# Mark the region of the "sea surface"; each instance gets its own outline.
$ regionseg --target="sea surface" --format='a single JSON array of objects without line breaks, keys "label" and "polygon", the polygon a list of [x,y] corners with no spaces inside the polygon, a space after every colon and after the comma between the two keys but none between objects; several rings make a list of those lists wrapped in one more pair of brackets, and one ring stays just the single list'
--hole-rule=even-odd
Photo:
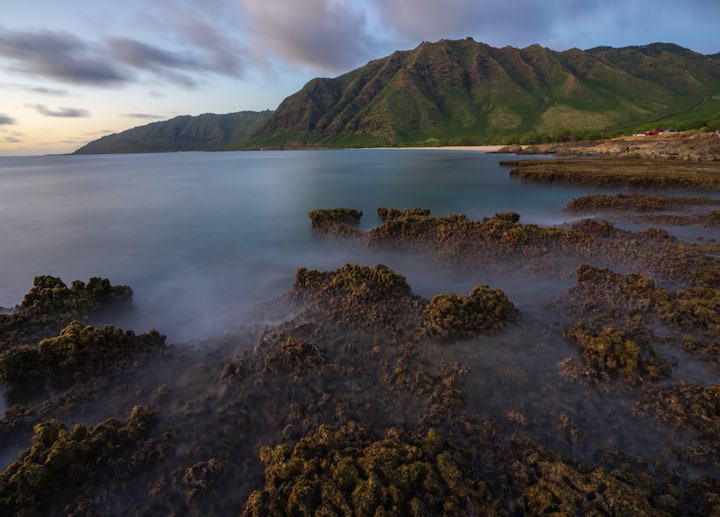
[{"label": "sea surface", "polygon": [[25,157],[0,157],[0,307],[12,307],[21,302],[36,275],[55,275],[67,283],[99,276],[133,288],[140,318],[134,325],[139,332],[155,327],[173,340],[189,340],[231,330],[241,323],[249,303],[279,295],[291,288],[296,268],[334,269],[347,262],[370,265],[381,261],[406,276],[415,290],[428,295],[443,289],[420,264],[406,264],[413,257],[372,252],[314,236],[307,213],[312,209],[342,207],[363,210],[362,228],[377,226],[376,207],[429,208],[434,216],[461,213],[478,220],[506,210],[520,212],[523,222],[554,224],[569,220],[561,211],[570,198],[591,191],[587,188],[527,185],[509,177],[509,169],[497,164],[508,155],[451,150],[324,150]]},{"label": "sea surface", "polygon": [[[428,298],[439,293],[467,294],[478,283],[502,289],[524,313],[540,314],[543,304],[570,288],[554,278],[496,278],[454,269],[417,254],[368,249],[345,241],[317,236],[311,230],[308,212],[313,209],[342,207],[363,210],[362,229],[379,225],[376,207],[427,208],[436,216],[461,213],[479,221],[498,212],[518,211],[522,222],[544,225],[568,224],[578,217],[562,212],[568,200],[584,194],[620,192],[592,187],[525,184],[509,177],[510,169],[497,163],[512,156],[476,151],[440,150],[336,150],[20,157],[0,157],[0,306],[10,308],[21,302],[37,275],[55,275],[67,283],[99,276],[132,287],[137,310],[133,320],[120,322],[123,328],[144,332],[154,327],[176,344],[200,342],[237,331],[264,318],[254,307],[290,291],[298,267],[332,271],[348,262],[369,266],[382,262],[406,277],[414,292]],[[633,452],[658,449],[677,432],[631,416],[626,393],[611,397],[561,380],[556,362],[578,353],[555,332],[544,333],[520,328],[483,341],[483,347],[471,342],[429,351],[441,360],[457,360],[470,366],[468,405],[482,415],[502,419],[507,409],[517,410],[552,430],[560,415],[567,414],[588,430],[587,451],[614,446]],[[498,384],[497,373],[510,367],[523,369],[528,378],[523,389]],[[708,368],[696,362],[683,363],[682,377],[699,383],[715,378]],[[6,403],[0,398],[0,414]]]}]

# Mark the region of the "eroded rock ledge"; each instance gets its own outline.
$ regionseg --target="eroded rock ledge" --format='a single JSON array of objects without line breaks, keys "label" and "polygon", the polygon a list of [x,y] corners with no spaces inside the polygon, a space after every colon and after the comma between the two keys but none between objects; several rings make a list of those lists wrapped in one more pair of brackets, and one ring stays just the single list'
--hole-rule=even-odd
[{"label": "eroded rock ledge", "polygon": [[500,153],[510,152],[520,154],[545,154],[585,156],[618,157],[681,161],[720,161],[720,134],[713,132],[703,133],[687,132],[678,134],[668,133],[662,135],[615,138],[595,141],[563,142],[523,146],[510,146],[499,150]]}]

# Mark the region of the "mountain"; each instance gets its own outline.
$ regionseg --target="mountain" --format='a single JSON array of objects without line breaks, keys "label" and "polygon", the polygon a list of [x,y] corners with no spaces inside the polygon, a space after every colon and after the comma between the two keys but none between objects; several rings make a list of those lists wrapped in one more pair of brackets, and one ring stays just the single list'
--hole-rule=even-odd
[{"label": "mountain", "polygon": [[245,111],[231,114],[205,114],[197,116],[179,116],[166,121],[152,123],[100,138],[75,151],[75,154],[87,154],[198,151],[222,150],[240,146],[250,134],[266,121],[273,112],[269,111],[260,112]]},{"label": "mountain", "polygon": [[704,55],[672,44],[660,43],[620,48],[602,47],[556,51],[540,46],[495,48],[468,38],[464,40],[442,40],[434,43],[424,42],[413,50],[399,51],[335,78],[316,78],[307,83],[300,91],[286,98],[274,112],[244,112],[222,115],[185,116],[136,128],[93,141],[75,153],[112,153],[266,148],[498,144],[559,140],[579,136],[608,136],[661,126],[680,128],[701,127],[706,121],[720,114],[720,54]]},{"label": "mountain", "polygon": [[622,48],[599,47],[584,51],[577,49],[555,51],[536,45],[521,49],[512,47],[496,48],[468,39],[424,42],[412,51],[399,51],[335,78],[317,78],[310,81],[298,92],[285,99],[274,113],[245,144],[265,147],[478,144],[518,140],[529,135],[556,135],[568,132],[597,132],[626,131],[670,117],[680,122],[698,119],[720,112],[720,55],[703,55],[675,45],[662,43]]}]

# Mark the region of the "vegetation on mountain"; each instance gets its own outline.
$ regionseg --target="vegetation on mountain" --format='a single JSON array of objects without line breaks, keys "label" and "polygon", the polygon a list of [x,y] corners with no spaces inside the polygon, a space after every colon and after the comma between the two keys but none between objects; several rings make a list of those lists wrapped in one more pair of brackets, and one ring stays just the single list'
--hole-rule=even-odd
[{"label": "vegetation on mountain", "polygon": [[413,50],[399,51],[334,78],[313,78],[299,91],[286,98],[274,112],[243,112],[221,115],[184,116],[132,129],[95,140],[75,152],[80,154],[95,153],[156,152],[273,148],[467,145],[509,143],[524,144],[554,141],[573,141],[627,134],[660,126],[685,130],[704,127],[711,129],[720,127],[720,55],[703,55],[666,42],[620,48],[603,47],[556,51],[540,46],[495,48],[469,39],[424,42]]},{"label": "vegetation on mountain", "polygon": [[132,153],[197,151],[214,151],[239,148],[245,139],[271,115],[270,111],[259,112],[244,111],[240,112],[220,115],[210,113],[197,116],[184,115],[165,121],[157,122],[134,128],[118,133],[106,136],[91,142],[77,150],[73,154],[99,154]]},{"label": "vegetation on mountain", "polygon": [[644,125],[670,120],[681,129],[708,125],[720,110],[720,57],[702,55],[675,45],[658,43],[617,49],[600,47],[584,51],[575,49],[558,52],[536,45],[521,49],[512,47],[496,48],[467,39],[451,41],[424,42],[413,50],[399,51],[335,78],[315,78],[298,92],[285,99],[261,129],[250,138],[247,145],[272,147],[415,145],[461,145],[510,142],[527,143],[548,140],[569,140],[631,132]]}]

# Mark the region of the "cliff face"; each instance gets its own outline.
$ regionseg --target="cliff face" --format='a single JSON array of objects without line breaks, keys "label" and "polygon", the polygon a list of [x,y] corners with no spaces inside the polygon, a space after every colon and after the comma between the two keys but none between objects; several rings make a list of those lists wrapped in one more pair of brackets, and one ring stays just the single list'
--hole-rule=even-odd
[{"label": "cliff face", "polygon": [[313,79],[303,89],[284,100],[273,115],[249,141],[254,144],[361,144],[380,145],[434,143],[486,143],[504,136],[530,133],[547,134],[564,130],[600,131],[641,124],[691,110],[710,100],[720,112],[720,98],[715,98],[720,91],[720,59],[716,56],[705,56],[674,45],[662,44],[617,49],[602,47],[585,51],[574,49],[558,52],[536,45],[521,49],[511,47],[495,48],[471,40],[443,41],[433,43],[424,42],[414,50],[397,52],[338,77]]}]

